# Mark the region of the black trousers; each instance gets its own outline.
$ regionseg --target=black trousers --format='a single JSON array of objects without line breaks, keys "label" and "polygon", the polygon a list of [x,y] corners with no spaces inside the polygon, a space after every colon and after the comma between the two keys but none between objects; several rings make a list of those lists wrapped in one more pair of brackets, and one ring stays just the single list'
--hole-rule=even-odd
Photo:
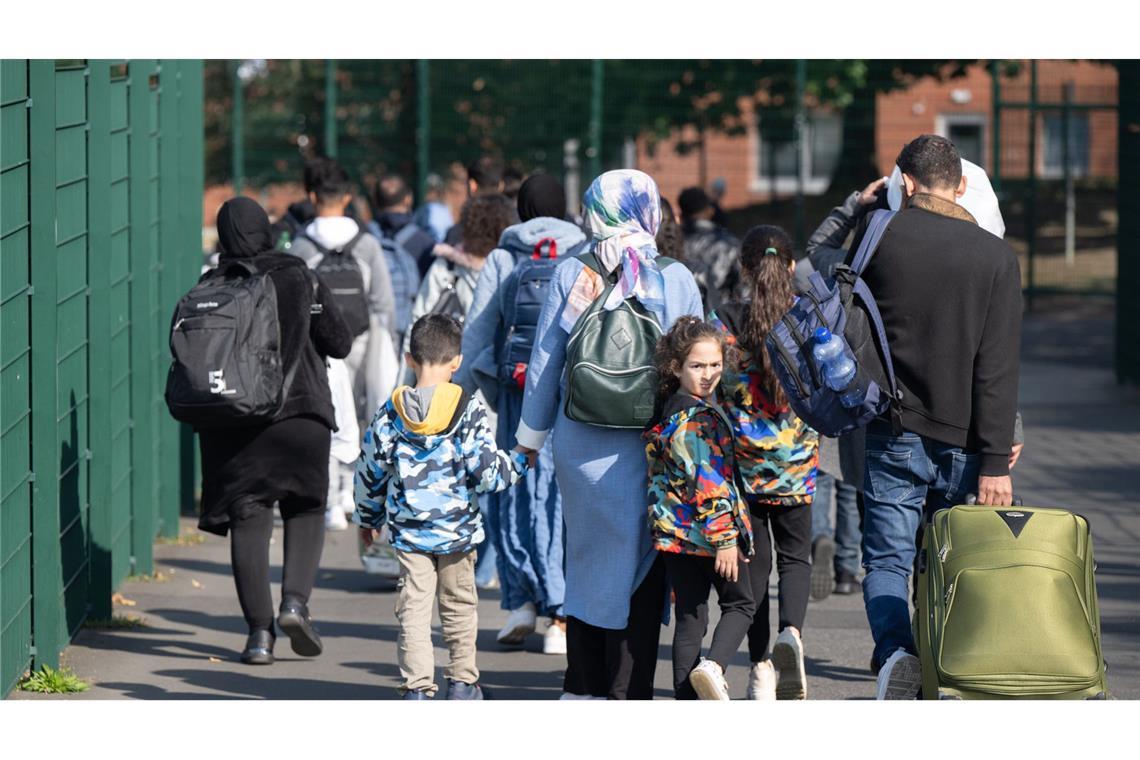
[{"label": "black trousers", "polygon": [[[274,619],[270,581],[269,544],[273,529],[273,510],[271,505],[250,505],[230,522],[231,560],[236,588],[242,611],[250,631],[272,629]],[[284,524],[284,561],[282,583],[282,597],[307,603],[314,585],[324,540],[324,513],[306,500],[279,502]]]},{"label": "black trousers", "polygon": [[669,581],[675,596],[675,627],[672,658],[674,693],[677,700],[698,698],[687,677],[699,661],[702,640],[708,627],[708,601],[711,587],[716,589],[721,615],[714,632],[708,656],[725,670],[751,627],[756,609],[747,564],[738,562],[738,578],[734,583],[715,572],[715,558],[671,553],[663,554]]},{"label": "black trousers", "polygon": [[791,625],[802,632],[809,598],[811,571],[811,505],[785,506],[766,506],[749,501],[755,547],[755,553],[748,567],[757,607],[753,622],[748,632],[748,645],[751,662],[759,662],[767,656],[771,636],[769,620],[769,600],[768,581],[772,566],[772,543],[768,532],[774,538],[777,557],[779,604],[779,631]]},{"label": "black trousers", "polygon": [[653,684],[658,652],[662,616],[665,606],[666,581],[664,563],[658,558],[641,584],[632,596],[627,627],[620,630],[605,629],[591,625],[572,616],[567,616],[567,668],[564,679],[564,691],[571,694],[601,697],[617,700],[647,700],[653,698]]}]

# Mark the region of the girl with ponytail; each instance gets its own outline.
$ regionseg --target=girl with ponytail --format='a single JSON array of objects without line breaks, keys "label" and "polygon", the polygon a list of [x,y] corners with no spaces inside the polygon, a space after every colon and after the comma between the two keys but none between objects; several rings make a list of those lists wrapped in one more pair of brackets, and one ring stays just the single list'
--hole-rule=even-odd
[{"label": "girl with ponytail", "polygon": [[[794,415],[776,377],[764,342],[768,333],[794,303],[792,244],[786,232],[778,226],[763,225],[752,228],[741,242],[742,278],[747,301],[725,303],[709,315],[709,322],[726,334],[727,342],[742,352],[737,368],[725,368],[723,380],[723,407],[734,427],[736,459],[753,527],[755,554],[748,566],[758,608],[748,634],[751,667],[748,691],[748,699],[806,699],[806,679],[801,635],[810,590],[811,510],[818,458],[818,434]],[[772,563],[772,538],[775,542],[779,583],[779,634],[770,653],[768,578]]]}]

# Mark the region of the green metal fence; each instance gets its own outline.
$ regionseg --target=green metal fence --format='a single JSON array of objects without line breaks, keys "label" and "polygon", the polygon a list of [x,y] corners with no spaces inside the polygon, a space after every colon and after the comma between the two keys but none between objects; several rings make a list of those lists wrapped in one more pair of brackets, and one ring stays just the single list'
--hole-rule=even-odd
[{"label": "green metal fence", "polygon": [[161,397],[167,365],[166,325],[175,300],[195,279],[200,265],[202,161],[202,65],[194,61],[116,61],[0,60],[0,386],[0,693],[8,693],[27,668],[57,662],[61,650],[89,616],[110,617],[112,592],[130,572],[151,573],[155,536],[177,535],[179,510],[192,496],[193,439],[168,417]]}]

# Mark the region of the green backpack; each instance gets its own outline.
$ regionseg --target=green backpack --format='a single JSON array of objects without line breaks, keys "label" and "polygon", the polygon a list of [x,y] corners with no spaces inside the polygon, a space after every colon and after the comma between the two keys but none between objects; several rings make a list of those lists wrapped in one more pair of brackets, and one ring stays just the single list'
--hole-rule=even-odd
[{"label": "green backpack", "polygon": [[1060,509],[978,506],[956,506],[936,512],[924,535],[919,562],[917,607],[914,620],[915,640],[921,661],[924,699],[1105,699],[1107,694],[1095,581],[1092,539],[1086,519]]},{"label": "green backpack", "polygon": [[[617,282],[620,269],[607,276],[595,255],[591,252],[576,257],[587,266],[608,279],[609,285],[578,319],[569,337],[566,349],[567,387],[565,414],[572,420],[601,427],[642,430],[652,417],[659,376],[654,363],[654,351],[663,331],[654,315],[633,298],[628,298],[612,311],[601,308]],[[660,255],[655,261],[661,270],[676,262]]]}]

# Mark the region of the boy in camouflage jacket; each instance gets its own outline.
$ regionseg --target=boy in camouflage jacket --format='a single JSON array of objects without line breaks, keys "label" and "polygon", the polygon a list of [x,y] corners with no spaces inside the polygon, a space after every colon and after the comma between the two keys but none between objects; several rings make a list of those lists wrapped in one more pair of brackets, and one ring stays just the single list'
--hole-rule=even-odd
[{"label": "boy in camouflage jacket", "polygon": [[477,501],[477,495],[505,490],[515,484],[528,468],[527,457],[516,451],[511,455],[498,449],[482,403],[449,381],[463,359],[459,352],[462,330],[457,321],[445,315],[425,315],[412,327],[408,364],[416,372],[416,387],[398,387],[389,401],[379,409],[365,435],[355,477],[356,510],[353,518],[367,546],[387,521],[402,572],[396,610],[400,626],[397,655],[403,683],[399,688],[405,699],[428,699],[436,694],[430,629],[433,601],[438,595],[443,636],[451,657],[444,673],[449,682],[448,699],[482,699],[475,659],[478,602],[474,583],[475,547],[485,538]]}]

